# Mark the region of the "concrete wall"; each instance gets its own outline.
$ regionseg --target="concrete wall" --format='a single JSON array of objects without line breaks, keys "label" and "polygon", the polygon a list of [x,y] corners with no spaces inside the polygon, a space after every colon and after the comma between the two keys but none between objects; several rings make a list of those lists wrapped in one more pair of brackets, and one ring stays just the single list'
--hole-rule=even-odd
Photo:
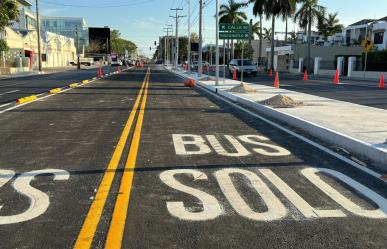
[{"label": "concrete wall", "polygon": [[[313,58],[318,57],[322,58],[323,61],[334,61],[336,56],[338,55],[359,56],[361,55],[363,51],[363,47],[355,47],[335,46],[311,46],[311,57]],[[299,58],[306,58],[308,50],[307,49],[307,45],[301,44],[296,44],[298,45],[293,45],[294,57],[294,58],[297,62]]]},{"label": "concrete wall", "polygon": [[[253,56],[253,60],[254,62],[258,62],[259,50],[259,40],[252,40]],[[271,45],[270,41],[266,40],[263,40],[262,43],[261,53],[261,57],[266,58],[267,58],[267,56],[266,49],[271,47]]]},{"label": "concrete wall", "polygon": [[[371,79],[376,80],[380,79],[380,75],[383,74],[386,76],[387,76],[387,72],[379,72],[367,71],[365,75],[366,80],[367,79]],[[352,74],[351,78],[363,78],[364,76],[364,72],[362,71],[353,71]]]}]

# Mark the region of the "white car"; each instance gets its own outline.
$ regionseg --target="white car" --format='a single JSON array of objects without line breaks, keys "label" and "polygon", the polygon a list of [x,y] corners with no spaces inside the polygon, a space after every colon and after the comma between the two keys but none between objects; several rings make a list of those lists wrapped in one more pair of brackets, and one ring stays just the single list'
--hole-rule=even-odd
[{"label": "white car", "polygon": [[[191,69],[194,70],[198,70],[198,61],[194,61],[191,65]],[[202,61],[203,71],[204,69],[204,67],[209,67],[210,64],[206,61]]]},{"label": "white car", "polygon": [[[249,75],[256,76],[258,71],[257,70],[257,65],[253,63],[250,59],[244,59],[242,64],[242,60],[240,59],[234,59],[230,61],[228,68],[230,75],[233,75],[235,68],[238,76],[239,75],[242,73],[242,68],[243,70],[243,74],[245,75]],[[243,63],[243,68],[242,66]]]}]

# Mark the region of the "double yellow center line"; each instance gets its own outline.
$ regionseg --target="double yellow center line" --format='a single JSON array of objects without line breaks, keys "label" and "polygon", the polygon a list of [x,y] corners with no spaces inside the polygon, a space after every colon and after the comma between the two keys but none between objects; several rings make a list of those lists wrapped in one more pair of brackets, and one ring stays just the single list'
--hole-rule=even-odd
[{"label": "double yellow center line", "polygon": [[[137,112],[139,112],[124,171],[122,178],[118,196],[117,197],[112,218],[108,232],[105,247],[110,249],[121,248],[121,246],[128,208],[136,161],[143,121],[147,98],[150,73],[150,67],[147,72],[126,124],[101,182],[94,200],[90,208],[74,246],[74,249],[87,249],[91,247],[94,237],[96,231],[113,181],[126,143],[135,119]],[[141,106],[139,104],[142,96]]]}]

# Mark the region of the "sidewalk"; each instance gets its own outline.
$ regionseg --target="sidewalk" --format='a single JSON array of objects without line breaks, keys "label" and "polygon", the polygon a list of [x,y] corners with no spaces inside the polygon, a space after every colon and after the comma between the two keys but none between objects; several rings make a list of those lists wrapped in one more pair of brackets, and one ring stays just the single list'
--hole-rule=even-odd
[{"label": "sidewalk", "polygon": [[[311,134],[323,140],[333,143],[354,153],[363,156],[386,169],[387,165],[387,111],[379,109],[350,103],[282,89],[261,85],[244,83],[257,91],[250,93],[241,93],[229,92],[228,90],[236,86],[240,85],[240,81],[236,81],[227,79],[224,82],[223,79],[219,82],[221,86],[215,87],[215,81],[201,80],[198,83],[204,87],[214,91],[217,88],[218,93],[223,96],[234,101],[247,105],[265,114],[279,119]],[[297,101],[301,101],[304,105],[293,108],[275,108],[257,103],[273,97],[280,94],[287,96]],[[192,74],[188,77],[198,80],[197,74]],[[187,74],[179,70],[180,75],[187,77]]]}]

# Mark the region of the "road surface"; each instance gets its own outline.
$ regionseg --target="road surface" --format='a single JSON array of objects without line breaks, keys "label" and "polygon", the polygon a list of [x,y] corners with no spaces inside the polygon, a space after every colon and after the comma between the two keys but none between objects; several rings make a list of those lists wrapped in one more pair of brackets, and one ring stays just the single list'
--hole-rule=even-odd
[{"label": "road surface", "polygon": [[202,90],[185,88],[181,79],[157,66],[148,68],[133,69],[76,89],[0,114],[0,235],[3,248],[244,248],[385,248],[387,239],[387,199],[386,183],[278,129],[243,112]]}]

